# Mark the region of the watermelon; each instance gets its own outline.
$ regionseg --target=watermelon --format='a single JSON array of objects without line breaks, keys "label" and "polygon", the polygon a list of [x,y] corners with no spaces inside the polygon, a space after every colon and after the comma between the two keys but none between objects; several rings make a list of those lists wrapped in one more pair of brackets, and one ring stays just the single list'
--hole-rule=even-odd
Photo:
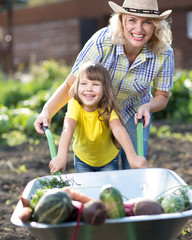
[{"label": "watermelon", "polygon": [[101,190],[100,195],[100,199],[105,205],[107,209],[108,213],[108,218],[120,218],[125,216],[126,215],[124,206],[121,194],[118,189],[110,185],[105,185]]},{"label": "watermelon", "polygon": [[165,213],[173,213],[177,212],[182,211],[185,209],[185,203],[184,199],[177,195],[170,195],[166,197],[161,201],[161,205]]},{"label": "watermelon", "polygon": [[59,189],[53,189],[44,194],[40,199],[35,207],[33,217],[35,221],[42,223],[56,224],[60,223],[64,221],[71,216],[73,208],[71,199],[67,192],[62,191]]}]

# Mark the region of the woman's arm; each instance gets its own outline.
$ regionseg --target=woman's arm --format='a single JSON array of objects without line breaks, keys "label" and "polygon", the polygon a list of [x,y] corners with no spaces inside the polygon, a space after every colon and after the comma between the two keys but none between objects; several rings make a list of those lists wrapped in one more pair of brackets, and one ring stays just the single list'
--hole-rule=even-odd
[{"label": "woman's arm", "polygon": [[43,108],[40,114],[36,120],[34,124],[34,126],[37,132],[41,134],[43,134],[44,133],[41,127],[41,123],[43,123],[44,126],[48,126],[50,124],[51,120],[52,117],[68,102],[70,98],[69,93],[69,91],[71,87],[75,81],[76,77],[71,73],[68,77],[63,83],[54,93],[46,103]]},{"label": "woman's arm", "polygon": [[169,92],[162,91],[155,89],[154,91],[153,98],[150,102],[143,105],[139,107],[138,111],[135,115],[135,124],[137,124],[137,119],[142,119],[140,118],[144,117],[144,128],[147,127],[150,121],[150,114],[156,112],[163,110],[167,105],[169,100]]},{"label": "woman's arm", "polygon": [[49,164],[50,170],[51,173],[56,172],[57,172],[60,170],[64,171],[66,167],[67,161],[68,150],[71,142],[72,137],[74,133],[76,126],[76,122],[74,119],[66,118],[64,121],[63,131],[62,132],[58,148],[58,152],[56,157],[51,160]]},{"label": "woman's arm", "polygon": [[121,146],[124,150],[126,154],[126,156],[131,167],[132,168],[143,168],[148,167],[147,161],[144,157],[140,156],[137,156],[130,138],[127,131],[119,119],[114,119],[109,122],[109,125],[111,129],[114,136],[120,144]]}]

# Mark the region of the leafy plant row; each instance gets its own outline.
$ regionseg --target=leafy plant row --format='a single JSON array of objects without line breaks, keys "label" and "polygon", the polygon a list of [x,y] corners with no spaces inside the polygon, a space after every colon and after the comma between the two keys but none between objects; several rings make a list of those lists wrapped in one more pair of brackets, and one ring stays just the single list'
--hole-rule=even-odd
[{"label": "leafy plant row", "polygon": [[[40,111],[45,103],[56,89],[67,77],[71,69],[64,64],[51,60],[49,61],[44,61],[37,65],[32,66],[28,74],[17,74],[13,79],[6,79],[1,72],[0,75],[0,87],[1,91],[0,98],[0,131],[1,139],[0,143],[7,139],[10,134],[14,134],[17,135],[22,133],[27,136],[35,136],[36,134],[33,124]],[[171,120],[179,122],[192,121],[192,70],[190,71],[181,70],[174,73],[174,84],[170,94],[170,98],[167,108],[160,112],[153,114],[153,119],[161,120],[162,119]],[[55,133],[59,133],[62,127],[64,114],[67,108],[65,107],[55,115],[52,121],[52,129]]]},{"label": "leafy plant row", "polygon": [[173,86],[171,90],[169,102],[167,106],[164,110],[154,114],[154,118],[157,119],[163,119],[172,120],[176,122],[190,122],[192,119],[192,70],[189,71],[185,70],[179,70],[175,72],[173,80]]},{"label": "leafy plant row", "polygon": [[[66,78],[70,72],[71,68],[52,60],[48,61],[42,61],[39,65],[35,65],[31,67],[29,73],[25,74],[19,74],[11,79],[7,79],[0,73],[0,86],[1,90],[0,99],[0,143],[6,142],[8,138],[12,135],[13,138],[17,138],[17,141],[25,141],[25,136],[33,136],[37,135],[33,125],[34,122],[41,110],[43,106],[57,88]],[[66,110],[65,106],[59,113],[54,116],[52,123],[52,128],[54,132],[60,132],[63,121],[64,114]]]}]

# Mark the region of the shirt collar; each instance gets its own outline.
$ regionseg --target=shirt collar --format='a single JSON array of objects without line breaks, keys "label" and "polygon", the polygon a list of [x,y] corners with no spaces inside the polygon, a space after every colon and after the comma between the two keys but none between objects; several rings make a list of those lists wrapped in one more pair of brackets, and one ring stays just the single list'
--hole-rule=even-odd
[{"label": "shirt collar", "polygon": [[154,58],[155,56],[153,52],[149,51],[146,45],[145,44],[142,50],[135,60],[131,67],[129,68],[131,69],[136,67],[140,64],[146,61],[147,59]]},{"label": "shirt collar", "polygon": [[[140,59],[145,60],[147,58],[154,58],[155,56],[155,55],[152,51],[148,50],[147,45],[148,44],[145,44],[142,50],[138,56],[138,58],[142,58]],[[116,51],[117,49],[117,55],[126,54],[124,53],[124,49],[123,45],[117,45]]]},{"label": "shirt collar", "polygon": [[148,49],[147,44],[145,44],[140,54],[141,56],[141,57],[145,55],[147,59],[148,58],[154,58],[155,56],[155,54],[151,51]]},{"label": "shirt collar", "polygon": [[116,51],[117,55],[121,55],[125,54],[124,51],[124,49],[123,45],[117,45]]}]

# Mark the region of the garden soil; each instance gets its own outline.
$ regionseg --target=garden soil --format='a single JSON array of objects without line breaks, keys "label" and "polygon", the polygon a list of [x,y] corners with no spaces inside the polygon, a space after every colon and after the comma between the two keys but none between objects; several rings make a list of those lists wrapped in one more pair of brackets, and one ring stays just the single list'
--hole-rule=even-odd
[{"label": "garden soil", "polygon": [[[14,226],[10,221],[11,216],[23,190],[28,182],[37,177],[48,175],[49,173],[48,163],[50,159],[50,154],[46,138],[41,138],[40,144],[28,143],[12,147],[4,146],[0,146],[0,239],[7,240],[15,240],[19,239],[30,240],[37,240],[27,229]],[[165,137],[150,136],[148,155],[147,158],[149,162],[149,167],[165,168],[173,170],[185,181],[189,184],[192,184],[192,142],[184,141],[181,139],[176,139]],[[182,232],[177,236],[176,240],[192,239],[192,221],[190,221],[184,228]],[[172,131],[184,133],[190,132],[192,135],[192,124],[176,125],[170,124]],[[72,152],[70,152],[69,155],[67,173],[74,172]],[[162,122],[157,122],[154,124],[158,127],[162,126]],[[26,167],[26,172],[21,172],[23,164],[23,171]]]}]

